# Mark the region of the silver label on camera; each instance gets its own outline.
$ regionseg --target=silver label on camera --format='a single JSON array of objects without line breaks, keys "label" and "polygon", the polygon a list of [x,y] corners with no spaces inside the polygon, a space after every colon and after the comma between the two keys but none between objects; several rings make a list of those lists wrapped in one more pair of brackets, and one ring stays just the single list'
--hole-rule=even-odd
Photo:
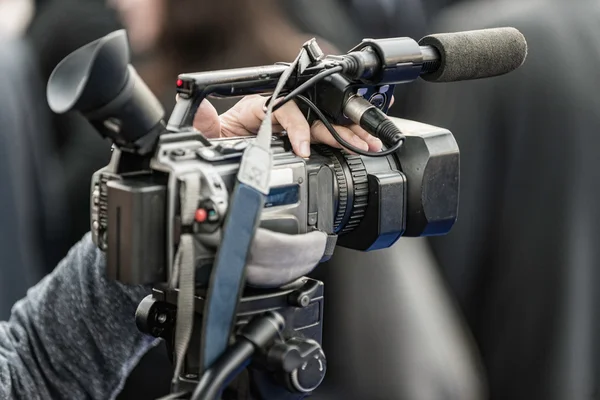
[{"label": "silver label on camera", "polygon": [[294,183],[294,178],[293,169],[289,168],[283,168],[279,169],[275,169],[271,171],[269,187],[274,187],[288,185]]}]

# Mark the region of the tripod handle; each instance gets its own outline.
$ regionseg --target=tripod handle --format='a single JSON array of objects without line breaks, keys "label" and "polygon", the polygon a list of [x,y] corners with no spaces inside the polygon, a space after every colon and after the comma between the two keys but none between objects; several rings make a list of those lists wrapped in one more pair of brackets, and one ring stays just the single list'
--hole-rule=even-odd
[{"label": "tripod handle", "polygon": [[205,372],[202,377],[191,398],[193,400],[218,400],[219,396],[229,382],[247,366],[250,362],[254,353],[263,349],[273,341],[277,336],[281,335],[285,326],[285,322],[282,316],[275,312],[269,312],[261,316],[252,320],[242,328],[236,342],[226,350],[224,354],[210,367]]}]

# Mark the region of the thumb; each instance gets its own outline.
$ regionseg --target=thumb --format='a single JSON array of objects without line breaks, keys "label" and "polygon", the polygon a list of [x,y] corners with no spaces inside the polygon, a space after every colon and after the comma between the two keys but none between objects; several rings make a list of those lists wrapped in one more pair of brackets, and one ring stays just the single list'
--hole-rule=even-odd
[{"label": "thumb", "polygon": [[194,128],[198,130],[208,138],[217,138],[221,136],[221,122],[218,113],[213,105],[209,101],[205,99],[200,104],[194,117],[193,124]]}]

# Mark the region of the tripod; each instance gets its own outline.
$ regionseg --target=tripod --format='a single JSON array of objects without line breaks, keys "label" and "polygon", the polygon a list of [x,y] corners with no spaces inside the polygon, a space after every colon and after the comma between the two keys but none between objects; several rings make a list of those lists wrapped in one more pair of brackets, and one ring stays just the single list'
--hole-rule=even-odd
[{"label": "tripod", "polygon": [[[287,286],[275,289],[258,289],[246,288],[238,309],[235,334],[228,349],[217,361],[201,374],[199,360],[201,343],[200,334],[205,297],[204,291],[198,291],[195,296],[195,316],[193,332],[186,356],[183,371],[178,378],[178,391],[160,400],[190,399],[195,400],[254,400],[273,399],[290,400],[301,399],[315,390],[323,381],[326,371],[326,359],[322,349],[323,282],[304,277]],[[139,304],[136,314],[136,324],[142,332],[165,340],[172,363],[173,361],[178,289],[157,288]]]}]

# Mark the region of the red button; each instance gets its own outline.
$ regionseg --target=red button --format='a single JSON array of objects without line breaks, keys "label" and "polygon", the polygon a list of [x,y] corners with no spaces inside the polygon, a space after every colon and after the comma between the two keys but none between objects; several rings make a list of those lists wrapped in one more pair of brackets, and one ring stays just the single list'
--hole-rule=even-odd
[{"label": "red button", "polygon": [[195,213],[195,220],[199,223],[206,221],[207,217],[207,212],[205,209],[201,208],[199,209],[197,209]]},{"label": "red button", "polygon": [[180,79],[178,79],[176,83],[177,85],[177,87],[179,87],[183,86],[183,81]]}]

